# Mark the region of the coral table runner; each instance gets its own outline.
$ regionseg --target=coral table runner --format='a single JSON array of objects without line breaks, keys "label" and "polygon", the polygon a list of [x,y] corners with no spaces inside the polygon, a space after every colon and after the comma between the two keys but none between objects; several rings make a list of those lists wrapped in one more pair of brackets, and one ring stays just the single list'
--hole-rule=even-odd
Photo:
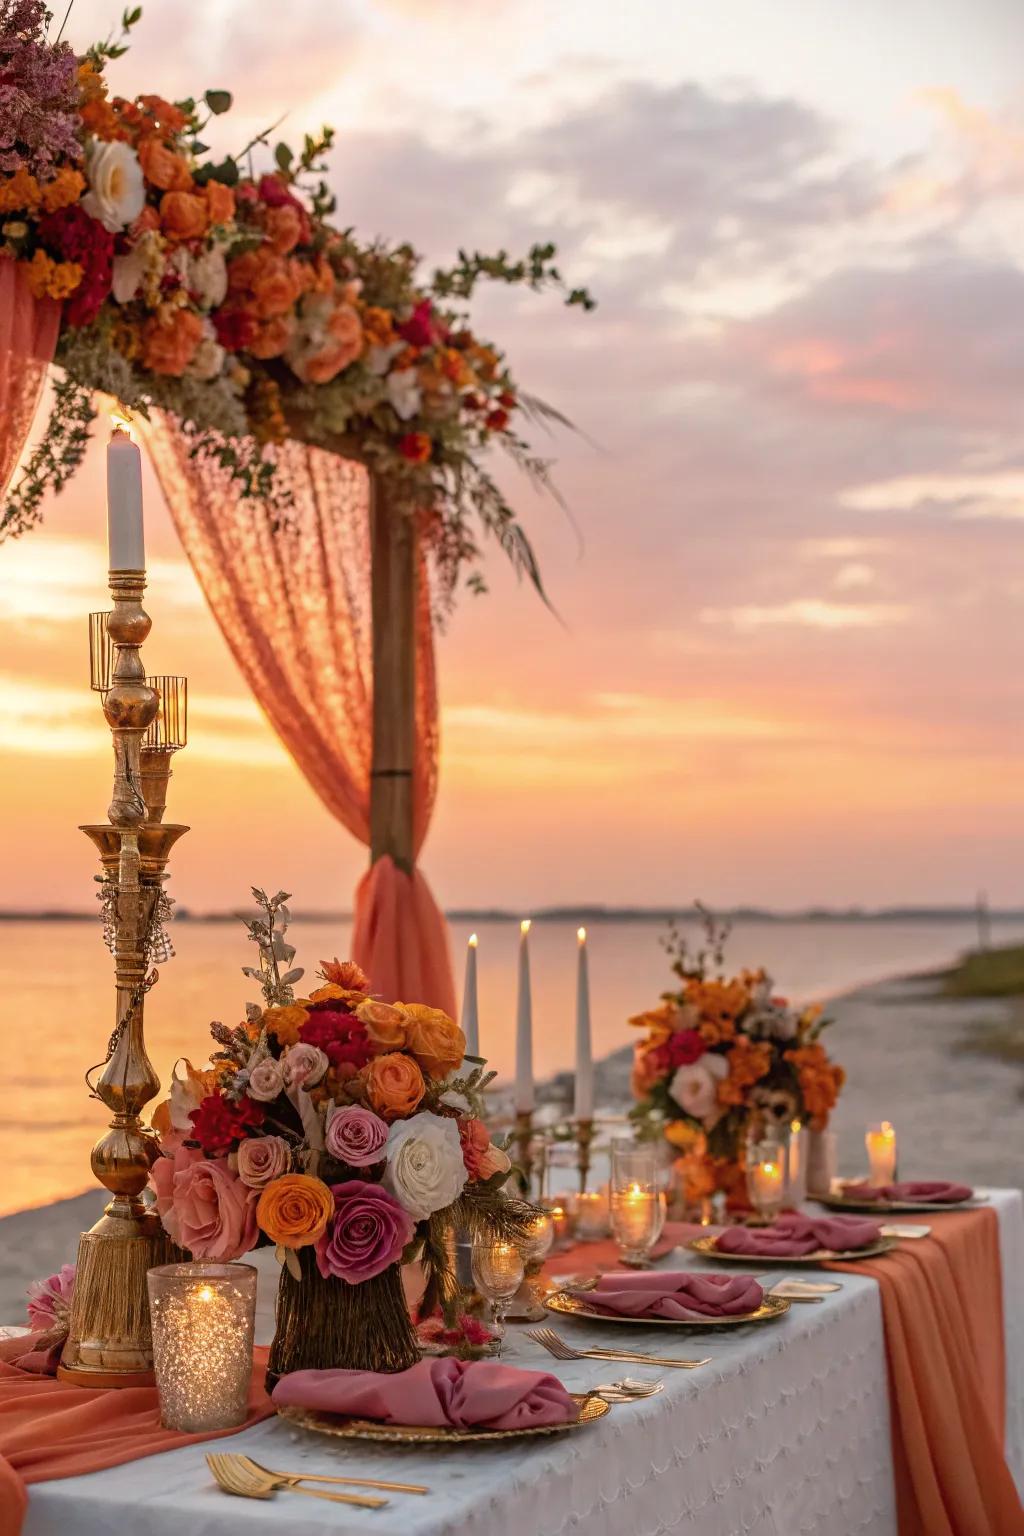
[{"label": "coral table runner", "polygon": [[[30,1375],[0,1360],[0,1536],[18,1536],[27,1504],[26,1484],[88,1473],[203,1440],[221,1438],[218,1434],[183,1434],[160,1426],[156,1388],[84,1389],[44,1376]],[[249,1402],[249,1416],[241,1429],[271,1415],[274,1410],[263,1388],[267,1349],[257,1349]]]},{"label": "coral table runner", "polygon": [[900,1536],[1019,1536],[1024,1530],[1024,1511],[1005,1457],[1005,1345],[998,1219],[994,1210],[935,1211],[930,1238],[902,1243],[888,1255],[854,1264],[835,1261],[828,1268],[873,1276],[880,1286],[889,1377],[895,1478]]}]

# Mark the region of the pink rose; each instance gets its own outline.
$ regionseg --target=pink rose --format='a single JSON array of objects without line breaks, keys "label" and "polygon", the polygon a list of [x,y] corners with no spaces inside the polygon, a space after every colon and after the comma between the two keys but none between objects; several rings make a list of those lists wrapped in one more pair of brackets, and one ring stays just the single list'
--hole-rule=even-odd
[{"label": "pink rose", "polygon": [[270,1136],[249,1138],[240,1143],[236,1153],[238,1177],[245,1186],[253,1190],[261,1190],[272,1180],[289,1171],[291,1164],[291,1154],[287,1142],[279,1136]]},{"label": "pink rose", "polygon": [[76,1274],[76,1266],[64,1264],[58,1272],[44,1279],[32,1282],[28,1288],[28,1302],[27,1309],[29,1325],[34,1331],[46,1331],[57,1326],[67,1329]]},{"label": "pink rose", "polygon": [[352,1284],[358,1284],[381,1273],[399,1260],[414,1231],[413,1220],[397,1199],[377,1184],[354,1180],[332,1186],[336,1214],[316,1246],[317,1263],[322,1277],[334,1277]]},{"label": "pink rose", "polygon": [[309,1043],[299,1042],[288,1049],[282,1061],[285,1081],[290,1088],[304,1087],[308,1090],[322,1080],[329,1067],[329,1060],[324,1051],[317,1046]]},{"label": "pink rose", "polygon": [[720,1117],[721,1111],[717,1097],[717,1084],[728,1075],[728,1063],[724,1056],[708,1052],[699,1061],[678,1067],[668,1087],[669,1094],[685,1113],[709,1126]]},{"label": "pink rose", "polygon": [[239,1257],[254,1247],[258,1236],[255,1208],[257,1192],[246,1187],[231,1170],[226,1159],[206,1159],[198,1149],[183,1146],[176,1150],[172,1158],[160,1157],[151,1169],[151,1179],[157,1195],[157,1208],[165,1229],[176,1243],[197,1258],[224,1263]]},{"label": "pink rose", "polygon": [[336,1109],[327,1124],[325,1137],[326,1147],[331,1156],[351,1167],[364,1167],[383,1160],[389,1131],[388,1124],[370,1110],[357,1105]]},{"label": "pink rose", "polygon": [[285,1083],[284,1070],[280,1061],[268,1055],[251,1070],[246,1091],[250,1098],[258,1102],[270,1103],[284,1092]]}]

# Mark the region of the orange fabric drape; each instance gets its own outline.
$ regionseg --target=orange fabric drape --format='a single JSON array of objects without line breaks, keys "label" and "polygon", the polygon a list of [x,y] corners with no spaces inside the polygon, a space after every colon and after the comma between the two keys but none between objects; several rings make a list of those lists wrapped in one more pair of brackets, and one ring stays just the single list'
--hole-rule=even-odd
[{"label": "orange fabric drape", "polygon": [[993,1210],[935,1212],[930,1238],[905,1242],[883,1258],[850,1264],[832,1263],[829,1268],[874,1276],[880,1286],[892,1411],[894,1468],[900,1536],[1019,1536],[1024,1530],[1024,1511],[1004,1455],[1005,1361],[1001,1264],[998,1219]]},{"label": "orange fabric drape", "polygon": [[5,494],[30,431],[49,363],[53,359],[59,332],[60,304],[50,299],[36,300],[28,288],[21,265],[4,256],[0,256],[0,496]]},{"label": "orange fabric drape", "polygon": [[[293,493],[294,505],[284,526],[272,530],[266,508],[236,496],[224,471],[209,462],[191,459],[181,430],[172,418],[156,417],[144,431],[178,533],[213,614],[249,687],[303,773],[329,810],[360,841],[369,844],[372,741],[372,632],[368,478],[362,466],[291,441],[278,452],[279,475]],[[454,1012],[455,998],[445,923],[421,873],[407,875],[387,859],[379,861],[361,882],[356,895],[353,954],[385,998],[425,1002]],[[421,566],[416,631],[416,746],[413,778],[415,847],[418,852],[427,830],[437,787],[438,735],[436,679],[428,581]]]},{"label": "orange fabric drape", "polygon": [[[27,1504],[26,1484],[85,1474],[186,1445],[237,1433],[238,1429],[213,1433],[187,1434],[162,1428],[156,1388],[86,1389],[62,1383],[51,1377],[27,1374],[0,1360],[0,1536],[19,1536]],[[268,1350],[257,1347],[249,1399],[249,1413],[244,1428],[274,1414],[263,1384]]]}]

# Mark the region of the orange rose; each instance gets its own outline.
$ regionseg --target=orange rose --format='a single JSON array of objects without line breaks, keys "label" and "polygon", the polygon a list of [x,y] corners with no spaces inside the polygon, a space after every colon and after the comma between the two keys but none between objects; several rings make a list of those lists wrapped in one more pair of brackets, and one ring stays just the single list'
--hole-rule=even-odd
[{"label": "orange rose", "polygon": [[164,232],[169,238],[184,241],[198,238],[205,233],[209,223],[207,204],[203,197],[194,193],[182,191],[166,192],[160,202],[160,216]]},{"label": "orange rose", "polygon": [[234,191],[228,186],[216,180],[209,180],[204,187],[204,194],[207,204],[210,223],[216,225],[226,224],[234,218],[236,205]]},{"label": "orange rose", "polygon": [[301,291],[302,285],[297,273],[284,257],[255,253],[259,258],[252,275],[251,288],[257,313],[261,318],[268,319],[285,312],[292,308]]},{"label": "orange rose", "polygon": [[163,191],[186,192],[193,187],[193,178],[185,159],[166,147],[159,139],[150,138],[139,144],[137,154],[146,180],[152,185]]},{"label": "orange rose", "polygon": [[335,1209],[334,1195],[320,1179],[304,1174],[286,1174],[274,1180],[264,1188],[256,1208],[256,1219],[261,1229],[276,1245],[296,1249],[316,1242],[323,1235]]},{"label": "orange rose", "polygon": [[[143,332],[143,358],[146,366],[156,372],[177,377],[181,377],[203,338],[202,323],[198,315],[187,309],[164,306],[158,314],[146,322]],[[187,194],[169,194],[169,196],[187,196]]]},{"label": "orange rose", "polygon": [[361,990],[340,986],[333,983],[328,983],[310,993],[310,1003],[320,1003],[337,1001],[353,1008],[365,998],[365,993]]},{"label": "orange rose", "polygon": [[407,1018],[397,1007],[366,997],[356,1008],[356,1018],[364,1024],[369,1037],[373,1042],[390,1050],[401,1050],[406,1046]]},{"label": "orange rose", "polygon": [[279,356],[286,350],[294,334],[295,322],[292,316],[287,314],[280,314],[261,323],[256,334],[245,349],[253,356],[260,359],[267,359]]},{"label": "orange rose", "polygon": [[462,1030],[444,1011],[421,1004],[396,1003],[395,1007],[405,1014],[407,1021],[407,1047],[426,1074],[437,1080],[445,1078],[461,1064],[466,1052],[466,1039]]},{"label": "orange rose", "polygon": [[299,242],[304,232],[304,222],[299,209],[289,203],[274,207],[267,207],[262,222],[265,233],[274,252],[280,255],[288,255]]},{"label": "orange rose", "polygon": [[386,1120],[405,1118],[413,1114],[424,1096],[426,1084],[419,1066],[411,1057],[393,1052],[376,1057],[365,1070],[364,1084],[370,1104]]},{"label": "orange rose", "polygon": [[276,1037],[282,1047],[297,1043],[299,1039],[299,1031],[308,1018],[308,1013],[305,1007],[298,1003],[293,1003],[288,1005],[272,1007],[265,1010],[262,1019],[263,1026]]}]

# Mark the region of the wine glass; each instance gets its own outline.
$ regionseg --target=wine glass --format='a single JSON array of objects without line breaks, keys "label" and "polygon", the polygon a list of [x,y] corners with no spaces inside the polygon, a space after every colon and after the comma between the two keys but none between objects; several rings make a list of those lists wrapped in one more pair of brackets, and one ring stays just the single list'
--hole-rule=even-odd
[{"label": "wine glass", "polygon": [[497,1353],[499,1357],[506,1332],[505,1318],[509,1305],[523,1281],[525,1270],[524,1259],[520,1249],[511,1243],[482,1237],[473,1243],[472,1260],[473,1277],[479,1291],[490,1303],[492,1318],[492,1328],[497,1340]]}]

